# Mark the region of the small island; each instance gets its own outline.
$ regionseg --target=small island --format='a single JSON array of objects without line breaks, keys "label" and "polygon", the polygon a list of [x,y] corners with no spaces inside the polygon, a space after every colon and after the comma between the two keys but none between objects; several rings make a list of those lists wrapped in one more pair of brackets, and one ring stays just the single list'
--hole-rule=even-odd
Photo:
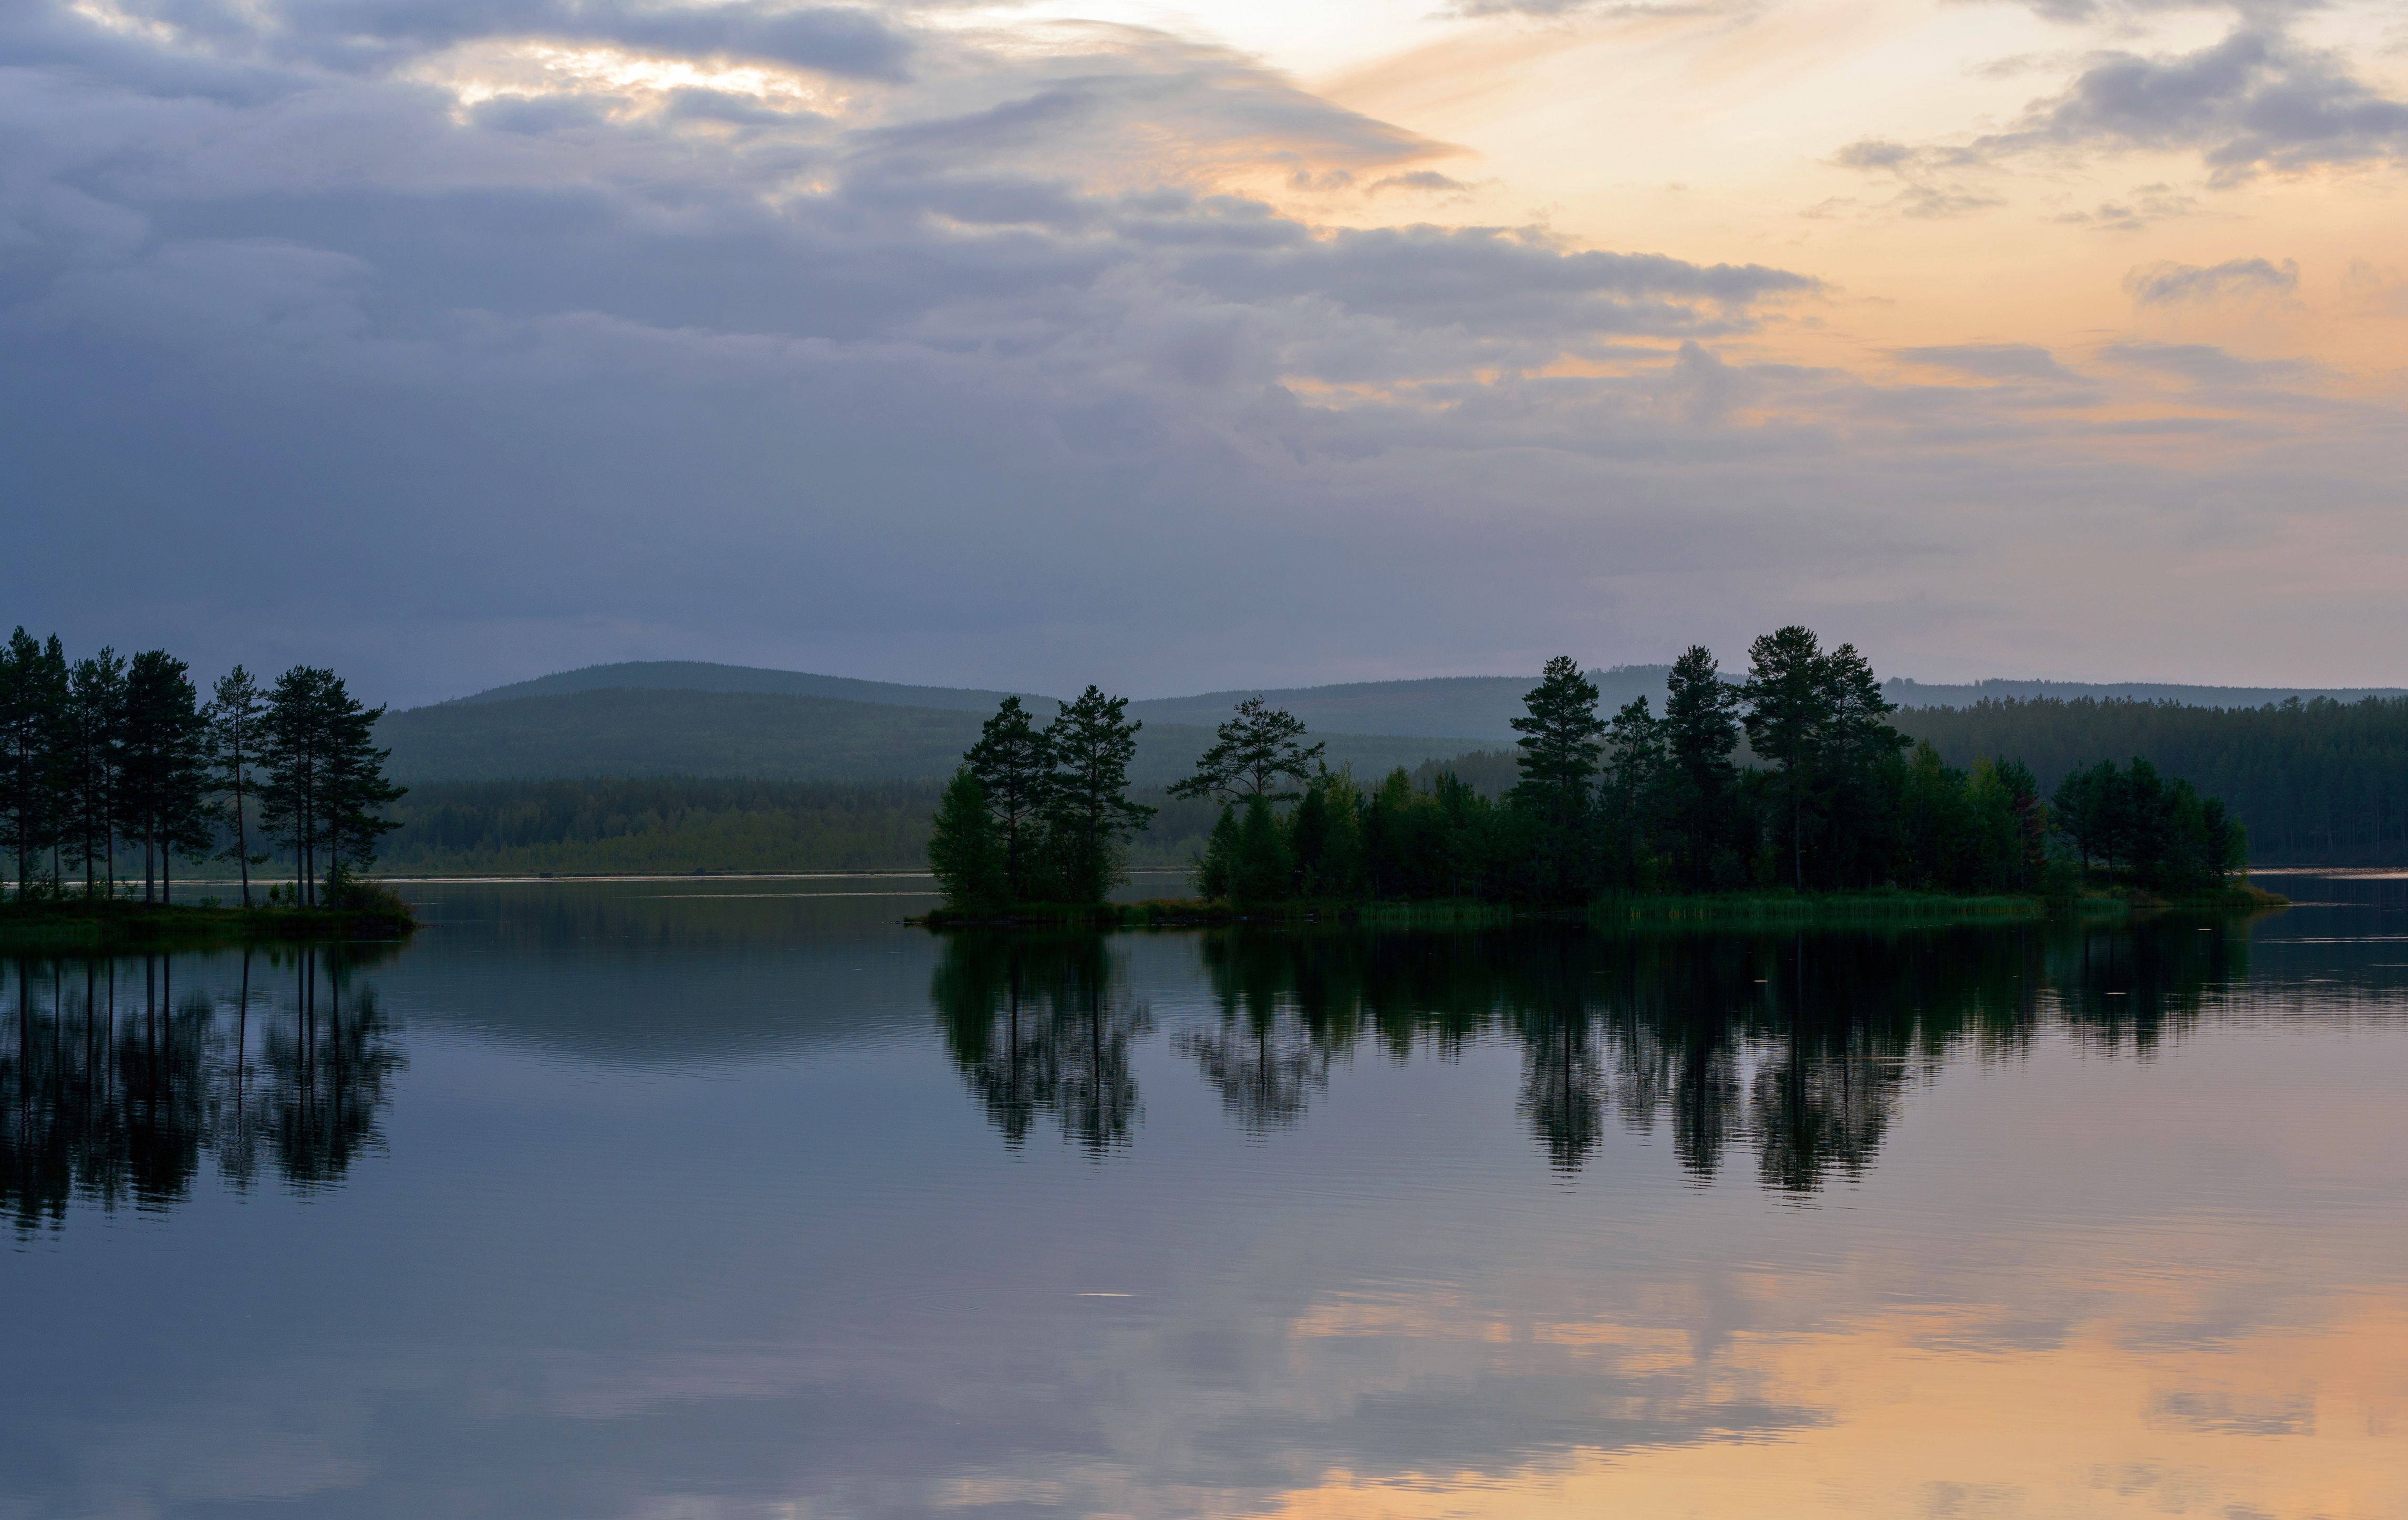
[{"label": "small island", "polygon": [[[70,663],[57,636],[39,642],[19,626],[0,652],[0,849],[14,860],[14,882],[0,908],[0,950],[187,946],[263,940],[393,940],[416,930],[416,914],[394,890],[361,876],[394,824],[381,810],[404,793],[383,775],[390,752],[373,746],[373,727],[384,710],[365,708],[332,671],[300,665],[264,687],[239,665],[218,681],[205,703],[184,662],[159,649],[122,658],[110,650]],[[177,862],[221,862],[236,868],[236,900],[172,901]],[[261,845],[281,847],[291,860],[291,881],[255,886],[251,872],[273,858]]]},{"label": "small island", "polygon": [[1114,905],[1127,839],[1154,815],[1125,795],[1138,724],[1095,686],[1041,728],[1014,697],[991,718],[943,792],[928,852],[946,904],[919,922],[930,926],[1176,925],[1245,921],[1474,924],[1530,915],[1592,922],[1858,919],[2280,908],[2286,899],[2246,884],[2247,834],[2221,801],[2139,759],[2100,758],[2043,796],[2030,768],[2014,759],[1984,756],[1963,770],[1899,733],[1870,664],[1850,644],[1826,650],[1813,630],[1792,625],[1755,640],[1745,679],[1726,680],[1709,650],[1693,646],[1672,667],[1660,716],[1643,696],[1604,718],[1598,690],[1570,656],[1550,660],[1516,720],[1518,782],[1492,797],[1449,772],[1420,787],[1402,768],[1371,784],[1327,766],[1299,720],[1255,698],[1242,701],[1173,796],[1218,800],[1220,816],[1194,866],[1196,897]]}]

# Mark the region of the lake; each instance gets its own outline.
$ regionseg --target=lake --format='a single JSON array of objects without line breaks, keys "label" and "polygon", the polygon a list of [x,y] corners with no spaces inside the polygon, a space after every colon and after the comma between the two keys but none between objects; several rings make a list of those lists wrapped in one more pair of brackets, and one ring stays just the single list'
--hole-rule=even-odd
[{"label": "lake", "polygon": [[2408,877],[2261,876],[2300,905],[2262,917],[1803,931],[1270,931],[938,937],[899,925],[927,883],[895,878],[408,885],[428,926],[406,949],[0,960],[1,1291],[12,1330],[0,1398],[0,1516],[1008,1517],[1012,1516],[2408,1516]]}]

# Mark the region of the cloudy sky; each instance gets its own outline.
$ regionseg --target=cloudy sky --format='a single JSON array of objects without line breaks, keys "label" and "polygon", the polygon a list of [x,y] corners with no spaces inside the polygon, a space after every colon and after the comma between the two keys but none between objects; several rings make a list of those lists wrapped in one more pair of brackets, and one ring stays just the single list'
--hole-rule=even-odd
[{"label": "cloudy sky", "polygon": [[2398,684],[2408,616],[2408,22],[2395,4],[1917,0],[1315,0],[826,7],[509,0],[0,0],[0,442],[7,463],[7,621],[90,647],[169,645],[201,668],[331,662],[373,698],[407,704],[604,659],[704,658],[922,681],[1158,695],[1220,686],[1532,669],[1549,653],[1640,663],[1799,620],[1866,648],[1884,674]]}]

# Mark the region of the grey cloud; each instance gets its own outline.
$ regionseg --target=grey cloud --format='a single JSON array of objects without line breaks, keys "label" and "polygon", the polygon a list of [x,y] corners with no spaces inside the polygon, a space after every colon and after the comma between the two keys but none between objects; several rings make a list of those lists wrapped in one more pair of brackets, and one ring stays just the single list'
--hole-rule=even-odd
[{"label": "grey cloud", "polygon": [[2128,53],[2100,54],[2060,95],[2035,102],[2012,130],[1975,139],[1971,151],[1987,159],[2036,151],[2108,151],[2130,149],[2182,149],[2199,151],[2214,183],[2229,184],[2266,172],[2288,172],[2329,164],[2397,162],[2408,150],[2408,105],[2379,94],[2347,75],[2337,61],[2272,31],[2243,27],[2214,45],[2186,54],[2152,58]]},{"label": "grey cloud", "polygon": [[1455,194],[1468,194],[1472,187],[1461,181],[1433,170],[1421,170],[1384,177],[1369,186],[1368,194],[1376,194],[1391,190]]},{"label": "grey cloud", "polygon": [[2047,349],[2027,344],[1965,344],[1904,348],[1888,351],[1892,356],[1911,363],[1948,368],[1987,380],[2034,380],[2061,382],[2079,381],[2083,378],[2060,365]]},{"label": "grey cloud", "polygon": [[2206,267],[2164,261],[2132,269],[2124,277],[2123,287],[2137,307],[2190,303],[2211,303],[2253,295],[2291,294],[2298,286],[2299,270],[2295,262],[2286,259],[2279,266],[2263,258],[2243,258]]},{"label": "grey cloud", "polygon": [[[1797,613],[1814,576],[1912,573],[1940,599],[2041,583],[2031,637],[2081,624],[2083,584],[1988,552],[1994,541],[2081,542],[2108,502],[2188,499],[2143,466],[2083,458],[2067,414],[2094,394],[2047,376],[1916,386],[1749,362],[1717,342],[1823,294],[1811,272],[1565,246],[1525,228],[1326,228],[1213,186],[1345,170],[1358,186],[1419,174],[1443,148],[1328,105],[1213,50],[1128,34],[1090,56],[1004,59],[933,33],[911,43],[935,82],[896,84],[871,131],[833,116],[766,121],[729,96],[681,93],[663,112],[597,116],[535,96],[453,118],[452,98],[362,64],[352,72],[121,44],[51,17],[58,63],[21,66],[0,96],[0,222],[17,238],[0,267],[0,440],[24,499],[60,502],[13,545],[32,566],[83,564],[95,512],[136,540],[104,607],[63,577],[28,582],[16,615],[79,644],[168,642],[203,664],[336,661],[380,698],[418,700],[551,667],[659,652],[1040,689],[1096,679],[1162,687],[1517,664],[1585,628],[1653,652],[1744,638]],[[2285,419],[2319,446],[2229,490],[2387,530],[2393,463],[2329,407]],[[2147,626],[2189,658],[2185,607],[2150,605]],[[1283,613],[1232,626],[1229,585]]]},{"label": "grey cloud", "polygon": [[[1838,166],[1895,176],[1899,182],[1898,193],[1880,209],[1920,220],[1948,219],[1993,208],[2003,203],[1995,196],[1953,176],[1958,171],[1979,166],[1979,160],[1963,150],[1944,147],[1915,146],[1886,139],[1864,139],[1840,148],[1831,160]],[[1834,214],[1856,203],[1834,200],[1809,214],[1823,216]]]},{"label": "grey cloud", "polygon": [[754,1],[681,7],[581,5],[570,0],[273,0],[258,6],[212,0],[133,0],[125,11],[227,50],[343,65],[380,63],[479,38],[522,35],[619,43],[634,48],[695,55],[728,55],[764,59],[847,76],[888,79],[901,79],[910,50],[902,35],[863,9],[831,7],[784,7]]},{"label": "grey cloud", "polygon": [[2109,363],[2170,375],[2200,386],[2231,386],[2302,380],[2316,378],[2322,369],[2313,363],[2298,360],[2244,360],[2216,346],[2195,344],[2171,344],[2128,340],[2110,344],[2100,351],[2100,358]]},{"label": "grey cloud", "polygon": [[[2184,54],[2152,57],[2119,51],[2094,54],[2063,92],[2033,101],[2011,128],[1957,143],[1906,143],[1874,137],[1845,145],[1831,159],[1840,166],[1897,176],[1905,188],[1894,208],[1911,215],[1947,216],[1995,204],[1984,192],[1945,177],[2001,170],[2028,158],[2075,159],[2129,151],[2179,151],[2198,153],[2212,185],[2229,186],[2264,174],[2292,173],[2323,165],[2408,162],[2408,104],[2384,96],[2351,76],[2337,57],[2302,46],[2273,26],[2243,25],[2215,44]],[[2170,194],[2136,207],[2109,203],[2069,219],[2126,229],[2189,209],[2186,199]]]}]

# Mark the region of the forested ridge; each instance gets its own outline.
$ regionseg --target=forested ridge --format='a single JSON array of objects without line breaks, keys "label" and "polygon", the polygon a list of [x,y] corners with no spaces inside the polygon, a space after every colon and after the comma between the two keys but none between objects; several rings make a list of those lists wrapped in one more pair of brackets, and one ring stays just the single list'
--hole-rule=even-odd
[{"label": "forested ridge", "polygon": [[1988,700],[1967,707],[1901,710],[1896,726],[1912,737],[1929,740],[1949,764],[1968,767],[1979,756],[2012,757],[2029,767],[2042,788],[2053,792],[2067,775],[2102,760],[2149,759],[2160,771],[2188,779],[2204,794],[2220,796],[2248,829],[2252,862],[2260,865],[2408,865],[2408,697],[2294,700],[2257,708],[2221,709],[2086,697]]},{"label": "forested ridge", "polygon": [[[2141,757],[2223,799],[2248,829],[2253,864],[2408,864],[2408,699],[2318,700],[2259,709],[2216,710],[2154,702],[2042,699],[1985,701],[1968,708],[1901,709],[1891,721],[1909,738],[1930,739],[1945,764],[1966,769],[1985,756],[2023,762],[2042,792],[2053,795],[2065,777],[2101,759]],[[909,868],[921,865],[939,782],[773,782],[673,777],[421,784],[391,810],[403,825],[385,850],[392,870],[473,873]],[[1166,810],[1129,844],[1134,867],[1185,866],[1211,826],[1214,810],[1145,786],[1131,795]],[[1440,775],[1452,775],[1492,802],[1520,780],[1515,751],[1488,748],[1424,762],[1410,772],[1413,792],[1432,795]]]}]

